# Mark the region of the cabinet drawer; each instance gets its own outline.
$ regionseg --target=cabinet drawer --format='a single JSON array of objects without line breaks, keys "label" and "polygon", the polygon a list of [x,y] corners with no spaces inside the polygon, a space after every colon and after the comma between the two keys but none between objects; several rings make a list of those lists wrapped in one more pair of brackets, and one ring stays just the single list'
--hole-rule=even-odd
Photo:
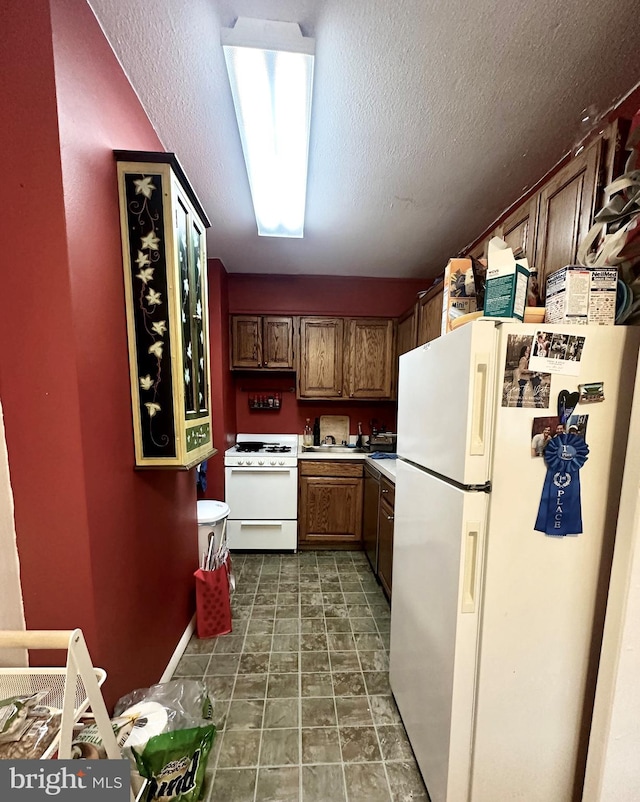
[{"label": "cabinet drawer", "polygon": [[300,476],[311,476],[356,477],[363,477],[363,462],[331,461],[314,461],[300,460],[298,464]]},{"label": "cabinet drawer", "polygon": [[395,485],[389,481],[385,477],[381,477],[380,483],[381,487],[381,500],[383,500],[393,508],[395,501]]}]

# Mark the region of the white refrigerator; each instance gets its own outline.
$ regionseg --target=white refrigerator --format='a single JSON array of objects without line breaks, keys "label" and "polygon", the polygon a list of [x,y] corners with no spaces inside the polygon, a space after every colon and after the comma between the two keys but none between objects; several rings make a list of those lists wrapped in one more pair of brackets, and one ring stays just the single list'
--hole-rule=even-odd
[{"label": "white refrigerator", "polygon": [[[477,320],[400,357],[390,664],[391,687],[432,802],[569,802],[579,799],[589,731],[640,333],[634,328],[530,325]],[[582,532],[559,536],[534,529],[548,470],[544,456],[533,456],[534,434],[548,424],[554,435],[559,395],[564,428],[589,446],[588,458],[573,478],[575,490],[579,478]]]}]

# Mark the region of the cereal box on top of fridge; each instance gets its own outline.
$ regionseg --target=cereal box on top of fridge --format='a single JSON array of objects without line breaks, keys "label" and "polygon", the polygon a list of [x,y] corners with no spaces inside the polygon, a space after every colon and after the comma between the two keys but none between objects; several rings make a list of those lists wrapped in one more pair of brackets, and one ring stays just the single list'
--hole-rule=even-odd
[{"label": "cereal box on top of fridge", "polygon": [[449,260],[444,273],[443,298],[441,335],[451,331],[451,323],[453,319],[465,314],[476,311],[476,301],[474,277],[472,269],[472,260],[468,258],[454,258]]}]

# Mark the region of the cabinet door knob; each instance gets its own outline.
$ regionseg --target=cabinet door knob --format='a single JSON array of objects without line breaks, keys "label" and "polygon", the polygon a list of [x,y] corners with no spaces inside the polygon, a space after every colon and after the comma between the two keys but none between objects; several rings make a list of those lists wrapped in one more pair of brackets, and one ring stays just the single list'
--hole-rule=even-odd
[{"label": "cabinet door knob", "polygon": [[382,489],[382,494],[388,494],[388,489]]},{"label": "cabinet door knob", "polygon": [[393,521],[394,519],[394,515],[389,515],[388,517],[387,515],[387,520],[389,521]]}]

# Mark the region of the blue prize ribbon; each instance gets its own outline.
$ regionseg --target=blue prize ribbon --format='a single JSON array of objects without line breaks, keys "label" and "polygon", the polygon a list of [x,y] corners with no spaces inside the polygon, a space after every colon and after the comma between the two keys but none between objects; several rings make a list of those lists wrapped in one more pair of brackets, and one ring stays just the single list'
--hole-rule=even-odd
[{"label": "blue prize ribbon", "polygon": [[544,450],[544,460],[547,466],[547,470],[538,513],[534,529],[552,536],[562,536],[583,533],[582,524],[579,471],[588,458],[589,449],[583,438],[574,434],[560,434],[551,439]]}]

